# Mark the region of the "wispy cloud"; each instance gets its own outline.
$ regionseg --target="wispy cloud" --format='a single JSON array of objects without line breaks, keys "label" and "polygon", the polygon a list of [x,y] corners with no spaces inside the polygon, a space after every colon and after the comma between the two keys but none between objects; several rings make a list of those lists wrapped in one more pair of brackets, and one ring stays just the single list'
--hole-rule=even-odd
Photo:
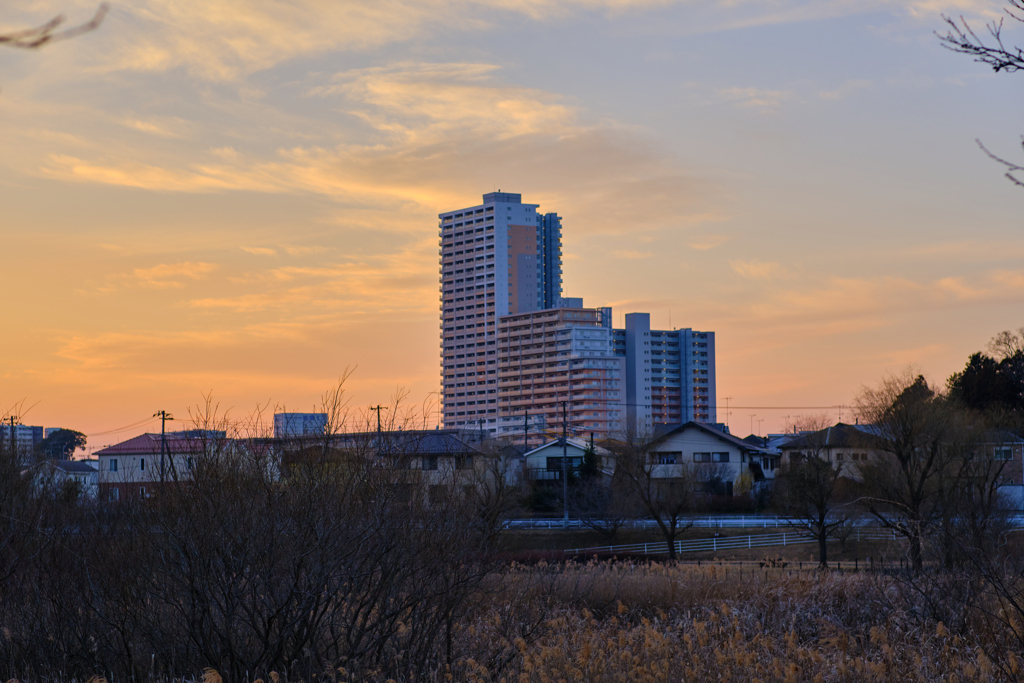
[{"label": "wispy cloud", "polygon": [[826,100],[838,100],[843,99],[857,92],[871,87],[871,82],[865,79],[852,79],[843,83],[838,87],[832,90],[822,91],[818,93],[819,98]]},{"label": "wispy cloud", "polygon": [[301,266],[280,266],[250,277],[243,283],[248,291],[243,294],[199,297],[184,302],[189,308],[211,311],[217,310],[244,313],[287,310],[289,314],[316,315],[333,315],[361,311],[419,313],[432,312],[436,306],[436,267],[424,256],[432,245],[419,241],[394,252],[354,258],[348,261]]},{"label": "wispy cloud", "polygon": [[[90,289],[78,290],[84,293],[90,291],[102,293],[109,293],[120,290],[135,288],[160,289],[179,289],[185,287],[186,283],[202,280],[218,269],[218,265],[204,262],[179,262],[181,263],[161,264],[147,268],[136,268],[128,272],[107,275],[100,284]],[[113,251],[124,253],[121,249],[115,247]]]},{"label": "wispy cloud", "polygon": [[775,279],[786,276],[790,273],[780,264],[775,262],[763,262],[755,259],[750,261],[730,260],[729,263],[734,272],[747,279],[764,280]]},{"label": "wispy cloud", "polygon": [[1024,294],[1024,270],[997,269],[976,277],[949,276],[928,281],[892,276],[866,277],[828,277],[818,282],[803,278],[798,286],[773,290],[749,312],[753,315],[783,321],[833,321],[838,319],[855,320],[868,316],[887,315],[903,311],[940,310],[954,307],[1020,301]]},{"label": "wispy cloud", "polygon": [[913,16],[922,17],[933,17],[943,14],[956,16],[961,15],[980,17],[987,19],[998,18],[1004,16],[1003,9],[1006,3],[999,0],[911,0],[907,5],[907,9]]},{"label": "wispy cloud", "polygon": [[[495,65],[484,63],[405,63],[350,71],[329,77],[316,93],[325,97],[337,97],[368,126],[374,139],[330,147],[289,147],[261,157],[222,148],[192,155],[186,160],[168,157],[164,163],[122,158],[110,151],[91,159],[54,154],[38,172],[45,177],[75,182],[114,185],[164,192],[213,193],[236,191],[271,193],[315,193],[346,204],[349,217],[357,207],[389,210],[384,227],[396,228],[404,209],[434,212],[478,192],[482,182],[550,193],[537,199],[573,213],[578,224],[596,232],[641,232],[645,229],[680,228],[722,220],[724,214],[717,206],[720,187],[685,168],[633,129],[608,122],[593,124],[581,121],[581,114],[556,94],[501,82]],[[382,228],[379,215],[367,222]],[[422,223],[410,223],[401,229],[418,229]]]},{"label": "wispy cloud", "polygon": [[389,3],[366,0],[326,3],[315,0],[296,0],[286,3],[253,3],[242,0],[140,0],[125,6],[109,22],[132,27],[104,59],[108,68],[141,71],[164,71],[183,67],[204,79],[226,81],[267,68],[296,57],[332,51],[349,52],[372,49],[415,37],[429,31],[488,28],[499,24],[495,15],[517,14],[538,21],[562,18],[579,11],[604,10],[614,14],[629,10],[663,6],[665,0],[467,0],[453,4],[444,0],[393,0]]},{"label": "wispy cloud", "polygon": [[644,252],[633,250],[620,250],[614,252],[613,255],[617,258],[632,260],[646,259],[652,256],[651,252]]},{"label": "wispy cloud", "polygon": [[776,110],[785,102],[791,99],[793,95],[791,91],[751,87],[731,87],[718,90],[719,95],[736,106],[760,109],[767,112]]},{"label": "wispy cloud", "polygon": [[357,103],[347,111],[363,120],[379,132],[400,137],[409,144],[420,145],[435,143],[456,131],[474,136],[488,136],[498,139],[540,133],[558,134],[574,122],[575,112],[552,93],[502,84],[493,79],[499,67],[484,63],[402,63],[389,66],[347,71],[334,75],[333,84],[312,88],[311,95],[343,95]]},{"label": "wispy cloud", "polygon": [[699,238],[695,241],[689,242],[688,246],[693,249],[703,251],[713,249],[725,243],[729,238],[728,236],[716,235],[708,235]]},{"label": "wispy cloud", "polygon": [[245,246],[239,248],[244,252],[255,255],[266,256],[276,256],[277,252],[275,249],[263,247],[243,247]]},{"label": "wispy cloud", "polygon": [[144,118],[129,118],[122,121],[122,125],[137,131],[164,138],[181,139],[188,137],[190,124],[179,118],[174,117]]},{"label": "wispy cloud", "polygon": [[178,288],[183,286],[182,280],[200,280],[217,269],[217,264],[201,262],[184,262],[173,264],[162,264],[149,268],[138,268],[133,270],[132,275],[141,286],[157,288]]}]

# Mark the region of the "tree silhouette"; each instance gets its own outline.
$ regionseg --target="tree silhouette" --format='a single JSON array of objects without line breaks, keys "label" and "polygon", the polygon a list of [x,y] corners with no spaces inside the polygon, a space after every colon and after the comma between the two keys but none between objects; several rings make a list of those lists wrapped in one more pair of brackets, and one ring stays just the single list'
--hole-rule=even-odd
[{"label": "tree silhouette", "polygon": [[50,43],[68,39],[94,30],[99,27],[109,10],[108,3],[102,3],[89,21],[60,30],[66,19],[64,15],[59,15],[40,26],[5,34],[0,34],[0,45],[25,49],[38,49]]},{"label": "tree silhouette", "polygon": [[[1008,46],[1004,43],[1002,34],[1004,19],[986,25],[988,36],[984,37],[978,35],[963,17],[955,18],[942,15],[947,27],[946,35],[936,34],[944,47],[952,51],[973,56],[975,61],[987,64],[995,71],[1013,72],[1024,69],[1024,50],[1017,46]],[[1006,168],[1005,176],[1016,185],[1024,187],[1024,181],[1015,175],[1024,171],[1024,166],[1007,160],[989,151],[978,138],[976,142],[986,155]],[[1007,15],[1015,21],[1024,23],[1024,0],[1008,0],[1009,8],[1004,10]],[[1022,148],[1024,148],[1024,136],[1022,136]]]}]

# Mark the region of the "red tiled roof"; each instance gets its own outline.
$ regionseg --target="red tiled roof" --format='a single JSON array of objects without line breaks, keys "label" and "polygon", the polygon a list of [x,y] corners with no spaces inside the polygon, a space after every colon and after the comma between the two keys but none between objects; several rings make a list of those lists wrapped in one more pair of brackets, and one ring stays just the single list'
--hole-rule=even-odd
[{"label": "red tiled roof", "polygon": [[[141,454],[154,454],[159,455],[161,451],[161,435],[147,433],[94,452],[94,456],[128,455]],[[193,440],[168,435],[166,439],[168,453],[186,453],[203,449]]]}]

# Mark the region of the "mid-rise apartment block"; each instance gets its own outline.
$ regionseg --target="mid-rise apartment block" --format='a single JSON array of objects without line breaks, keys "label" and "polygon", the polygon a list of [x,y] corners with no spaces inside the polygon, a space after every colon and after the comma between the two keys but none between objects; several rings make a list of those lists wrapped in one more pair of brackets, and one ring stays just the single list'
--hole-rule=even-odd
[{"label": "mid-rise apartment block", "polygon": [[566,420],[574,433],[605,437],[620,431],[625,415],[623,402],[625,370],[624,359],[615,356],[612,348],[611,309],[584,309],[581,303],[573,307],[562,307],[506,316],[499,319],[498,350],[498,382],[499,430],[503,433],[520,433],[525,430],[541,433],[544,427],[556,430]]},{"label": "mid-rise apartment block", "polygon": [[274,438],[282,439],[323,436],[327,431],[327,413],[275,413],[274,418]]},{"label": "mid-rise apartment block", "polygon": [[546,309],[555,306],[561,294],[561,219],[554,213],[540,214],[537,204],[523,204],[521,194],[498,192],[486,193],[481,204],[439,214],[441,302],[442,398],[444,427],[474,427],[494,430],[498,422],[498,319],[502,316]]},{"label": "mid-rise apartment block", "polygon": [[614,330],[613,341],[615,355],[625,358],[628,381],[626,385],[627,418],[635,425],[676,424],[692,421],[711,424],[717,422],[716,395],[715,333],[689,329],[669,330],[651,330],[649,313],[630,313],[625,315],[625,329]]},{"label": "mid-rise apartment block", "polygon": [[0,423],[0,449],[13,449],[22,459],[27,460],[43,441],[44,435],[44,427],[18,424],[13,425]]}]

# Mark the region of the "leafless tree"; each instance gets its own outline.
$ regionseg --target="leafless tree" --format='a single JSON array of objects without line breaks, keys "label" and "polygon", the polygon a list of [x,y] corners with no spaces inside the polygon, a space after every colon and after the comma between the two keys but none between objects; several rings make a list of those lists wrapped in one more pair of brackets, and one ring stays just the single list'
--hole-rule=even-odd
[{"label": "leafless tree", "polygon": [[[1024,53],[1021,48],[1013,46],[1007,47],[1003,41],[1002,34],[1004,19],[987,24],[988,41],[979,37],[962,15],[958,18],[943,15],[943,19],[947,26],[947,34],[939,36],[943,46],[955,52],[966,54],[974,57],[976,61],[987,64],[997,72],[1002,71],[1011,72],[1024,69]],[[1009,8],[1004,10],[1009,17],[1019,22],[1024,22],[1024,0],[1008,0]]]},{"label": "leafless tree", "polygon": [[67,19],[61,14],[42,25],[23,30],[0,35],[0,45],[26,49],[37,49],[51,43],[71,38],[95,30],[100,26],[109,10],[108,3],[102,3],[92,18],[88,22],[61,29]]},{"label": "leafless tree", "polygon": [[650,450],[652,439],[646,431],[636,430],[627,433],[623,441],[609,443],[609,448],[614,452],[616,463],[612,484],[630,495],[646,516],[655,521],[667,544],[669,560],[676,559],[675,542],[682,533],[693,526],[693,514],[705,505],[708,497],[705,485],[719,474],[713,465],[702,467],[694,463],[660,463]]},{"label": "leafless tree", "polygon": [[1003,331],[995,335],[989,343],[989,350],[997,360],[1004,360],[1015,356],[1024,354],[1024,326],[1013,331]]},{"label": "leafless tree", "polygon": [[[979,36],[963,17],[956,18],[943,15],[943,19],[947,26],[945,35],[937,34],[944,47],[953,51],[972,56],[974,60],[991,66],[995,72],[1012,72],[1024,69],[1024,53],[1020,47],[1005,45],[1002,35],[1004,20],[994,21],[986,25],[987,38]],[[1024,171],[1024,166],[1002,158],[989,151],[980,140],[975,140],[986,155],[1007,169],[1005,175],[1010,181],[1019,186],[1024,186],[1024,180],[1015,175]],[[1008,0],[1009,7],[1003,11],[1012,19],[1024,23],[1024,0]]]},{"label": "leafless tree", "polygon": [[[187,452],[196,455],[190,467],[175,470],[174,483],[154,498],[131,497],[116,504],[57,506],[25,487],[8,506],[3,487],[24,481],[16,476],[0,480],[0,506],[18,521],[10,544],[0,521],[0,558],[7,579],[0,581],[0,621],[7,629],[0,641],[0,668],[10,671],[86,679],[94,674],[142,680],[179,678],[205,666],[213,667],[228,681],[268,679],[274,670],[295,681],[344,667],[354,678],[430,678],[450,662],[469,613],[479,604],[481,585],[491,570],[500,522],[480,524],[481,512],[465,489],[456,485],[424,496],[411,472],[360,448],[306,448],[301,465],[286,473],[273,465],[280,454],[276,440],[267,438],[259,411],[237,420],[220,412],[216,402],[208,395],[192,412]],[[42,504],[43,520],[26,520],[27,501]]]},{"label": "leafless tree", "polygon": [[866,508],[886,527],[907,538],[911,563],[916,570],[922,569],[924,558],[924,540],[932,525],[941,519],[951,474],[952,458],[947,442],[951,433],[949,405],[931,390],[923,377],[904,372],[884,379],[876,388],[865,388],[857,400],[857,411],[862,422],[872,425],[877,439],[878,449],[871,460],[860,468],[864,479]]},{"label": "leafless tree", "polygon": [[965,560],[959,549],[970,547],[969,553],[988,552],[1000,537],[999,495],[1007,462],[994,458],[990,442],[995,432],[984,418],[964,408],[956,402],[933,392],[922,377],[905,374],[886,378],[878,387],[865,390],[857,401],[861,420],[872,425],[877,448],[874,459],[860,468],[864,478],[864,499],[868,508],[882,523],[908,539],[911,563],[918,571],[922,569],[924,558],[924,541],[927,536],[938,538],[942,551],[942,563],[948,568]]},{"label": "leafless tree", "polygon": [[830,445],[828,441],[830,423],[825,416],[804,420],[797,428],[804,433],[791,448],[799,447],[801,455],[797,457],[793,456],[783,469],[776,482],[776,499],[790,520],[790,525],[812,535],[818,543],[820,567],[828,567],[827,544],[830,538],[837,537],[849,527],[851,508],[848,494],[850,485],[844,486],[843,461],[830,459]]},{"label": "leafless tree", "polygon": [[570,508],[573,514],[583,525],[600,533],[611,542],[623,526],[637,515],[635,500],[620,486],[613,486],[611,480],[603,476],[581,478],[570,490]]}]

